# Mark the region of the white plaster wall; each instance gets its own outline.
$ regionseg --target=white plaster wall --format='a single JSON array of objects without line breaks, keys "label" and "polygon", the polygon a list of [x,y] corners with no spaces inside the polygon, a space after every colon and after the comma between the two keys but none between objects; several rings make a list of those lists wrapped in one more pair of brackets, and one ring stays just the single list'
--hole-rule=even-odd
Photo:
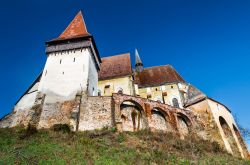
[{"label": "white plaster wall", "polygon": [[[173,106],[173,103],[172,101],[175,97],[178,101],[180,109],[181,108],[183,108],[182,97],[181,99],[181,94],[180,92],[177,84],[170,84],[165,86],[167,92],[167,96],[164,97],[165,103],[166,104]],[[172,86],[173,88],[170,87]]]},{"label": "white plaster wall", "polygon": [[237,126],[234,119],[232,114],[222,105],[212,100],[208,99],[208,102],[212,112],[213,116],[218,127],[223,140],[227,150],[228,151],[231,153],[232,153],[232,150],[228,141],[226,137],[220,124],[219,118],[220,116],[224,118],[229,126],[235,140],[242,157],[244,157],[242,148],[236,135],[233,128],[233,125]]},{"label": "white plaster wall", "polygon": [[[74,98],[77,92],[82,91],[86,92],[87,88],[88,78],[90,72],[92,77],[97,77],[94,72],[93,67],[90,50],[86,48],[86,49],[71,51],[65,51],[58,53],[53,53],[49,54],[47,60],[40,83],[38,90],[39,91],[46,94],[46,100],[44,101],[51,103],[59,101],[70,100]],[[95,89],[97,88],[97,82],[93,83],[96,79],[90,81],[92,86],[96,86]],[[89,72],[91,66],[93,71]],[[60,62],[61,59],[61,64]]]},{"label": "white plaster wall", "polygon": [[15,106],[14,108],[16,112],[17,111],[18,111],[31,108],[34,104],[36,98],[38,86],[39,84],[39,82],[35,83],[37,84],[34,84],[28,92],[28,93],[25,94],[18,102]]},{"label": "white plaster wall", "polygon": [[91,56],[89,59],[89,69],[88,84],[89,84],[88,89],[88,95],[91,96],[97,96],[98,92],[98,74],[94,61],[93,57]]}]

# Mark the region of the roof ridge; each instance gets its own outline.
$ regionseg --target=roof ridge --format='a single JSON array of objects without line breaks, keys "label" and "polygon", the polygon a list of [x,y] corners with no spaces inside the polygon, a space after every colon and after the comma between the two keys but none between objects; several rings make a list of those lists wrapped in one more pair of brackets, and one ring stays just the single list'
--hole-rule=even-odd
[{"label": "roof ridge", "polygon": [[129,55],[130,57],[130,52],[126,53],[125,53],[113,55],[104,57],[102,57],[102,59],[107,58],[109,58],[119,56]]}]

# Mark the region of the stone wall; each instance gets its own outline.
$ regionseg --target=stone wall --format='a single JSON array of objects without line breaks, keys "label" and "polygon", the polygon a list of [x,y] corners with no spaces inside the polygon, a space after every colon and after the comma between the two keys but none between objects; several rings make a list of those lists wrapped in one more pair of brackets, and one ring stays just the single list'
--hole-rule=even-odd
[{"label": "stone wall", "polygon": [[[224,115],[231,116],[225,112],[226,110],[221,108],[220,112],[215,111],[214,107],[209,105],[209,101],[205,100],[187,107],[190,109],[183,109],[177,108],[155,101],[144,98],[121,94],[114,94],[111,96],[87,96],[84,92],[76,95],[74,100],[63,101],[54,103],[46,102],[46,98],[44,94],[38,93],[36,97],[35,102],[31,109],[16,111],[15,110],[0,121],[0,127],[12,127],[20,125],[28,126],[29,124],[39,129],[48,129],[57,124],[65,124],[69,125],[72,131],[82,131],[100,129],[107,127],[116,127],[120,131],[136,131],[146,129],[153,131],[175,132],[179,134],[183,139],[193,133],[207,140],[216,141],[234,155],[239,151],[238,156],[246,157],[247,155],[246,147],[239,133],[236,124],[232,119]],[[228,126],[225,128],[217,121],[219,116],[223,116]]]},{"label": "stone wall", "polygon": [[53,103],[45,103],[43,107],[43,110],[41,114],[40,120],[38,125],[38,129],[44,128],[47,129],[52,127],[57,124],[64,124],[71,125],[70,122],[72,112],[78,107],[78,105],[76,101],[74,100],[70,101],[61,102]]},{"label": "stone wall", "polygon": [[[231,113],[226,107],[221,104],[210,99],[205,99],[198,102],[187,107],[189,109],[197,113],[198,120],[200,120],[205,132],[204,131],[203,138],[206,139],[218,142],[221,146],[225,148],[227,151],[235,156],[247,157],[248,152],[246,148],[246,146],[243,141],[242,143],[239,133],[237,136],[237,131],[236,124]],[[220,118],[224,120],[226,120],[222,122],[220,120]]]},{"label": "stone wall", "polygon": [[113,110],[112,112],[113,106],[112,97],[83,97],[82,100],[80,107],[79,125],[78,128],[79,131],[92,130],[97,129],[101,129],[104,127],[112,127],[113,123]]}]

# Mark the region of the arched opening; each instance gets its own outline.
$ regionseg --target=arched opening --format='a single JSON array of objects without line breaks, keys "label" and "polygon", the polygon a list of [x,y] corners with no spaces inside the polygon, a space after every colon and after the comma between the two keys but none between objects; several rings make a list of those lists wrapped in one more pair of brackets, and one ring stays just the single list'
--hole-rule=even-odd
[{"label": "arched opening", "polygon": [[233,123],[233,127],[236,137],[237,135],[238,140],[243,151],[244,156],[247,157],[248,155],[248,150],[245,143],[244,142],[244,141],[239,131]]},{"label": "arched opening", "polygon": [[98,96],[101,96],[101,91],[102,90],[98,89]]},{"label": "arched opening", "polygon": [[189,134],[191,125],[191,123],[188,118],[188,117],[181,113],[178,113],[177,115],[177,119],[179,131],[180,134],[185,136]]},{"label": "arched opening", "polygon": [[149,123],[149,126],[152,131],[171,131],[171,127],[169,123],[168,124],[166,117],[167,119],[167,116],[165,112],[158,108],[154,108],[151,112],[151,119]]},{"label": "arched opening", "polygon": [[179,104],[177,98],[173,98],[172,101],[172,103],[175,108],[179,108]]},{"label": "arched opening", "polygon": [[226,139],[228,142],[231,148],[234,155],[240,157],[240,153],[235,140],[234,138],[231,130],[225,119],[221,116],[220,115],[219,120],[220,124],[226,138]]},{"label": "arched opening", "polygon": [[123,90],[120,86],[117,90],[118,95],[119,94],[123,94]]},{"label": "arched opening", "polygon": [[120,106],[121,113],[122,125],[123,131],[136,131],[141,130],[147,128],[147,125],[146,116],[142,108],[139,103],[138,103],[134,101],[131,100],[127,101],[123,101],[123,102]]}]

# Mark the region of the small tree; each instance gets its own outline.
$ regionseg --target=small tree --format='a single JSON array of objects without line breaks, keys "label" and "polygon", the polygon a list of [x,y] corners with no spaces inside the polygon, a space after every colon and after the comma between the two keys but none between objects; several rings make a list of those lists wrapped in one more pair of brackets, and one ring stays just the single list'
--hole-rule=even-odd
[{"label": "small tree", "polygon": [[238,127],[241,134],[246,141],[249,141],[250,139],[250,129],[248,128],[246,128],[239,124],[239,122],[238,118],[236,114],[233,115],[235,119],[235,121]]}]

